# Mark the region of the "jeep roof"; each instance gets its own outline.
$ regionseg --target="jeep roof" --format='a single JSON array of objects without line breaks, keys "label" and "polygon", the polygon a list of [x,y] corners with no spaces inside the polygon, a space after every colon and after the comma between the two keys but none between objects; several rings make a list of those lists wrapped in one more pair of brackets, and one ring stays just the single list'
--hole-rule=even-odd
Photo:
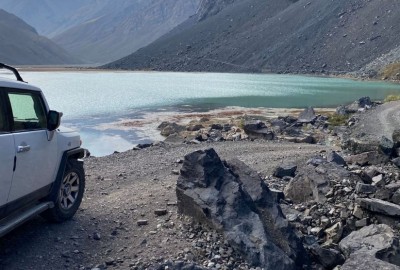
[{"label": "jeep roof", "polygon": [[36,91],[41,91],[40,89],[32,85],[22,82],[14,80],[8,79],[1,77],[0,78],[0,87],[13,88],[29,90]]}]

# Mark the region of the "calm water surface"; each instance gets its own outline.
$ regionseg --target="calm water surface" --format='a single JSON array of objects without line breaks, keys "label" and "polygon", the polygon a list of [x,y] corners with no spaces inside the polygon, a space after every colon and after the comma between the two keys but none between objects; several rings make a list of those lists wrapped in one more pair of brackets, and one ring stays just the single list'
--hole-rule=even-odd
[{"label": "calm water surface", "polygon": [[139,138],[133,130],[129,132],[114,130],[99,131],[93,128],[98,124],[116,121],[120,118],[139,114],[144,111],[156,111],[161,109],[178,111],[182,108],[191,108],[195,110],[205,110],[228,106],[285,108],[300,108],[308,106],[321,107],[332,107],[345,103],[351,102],[363,96],[369,96],[373,99],[381,99],[390,94],[400,94],[400,85],[381,82],[363,82],[344,79],[313,77],[290,75],[196,73],[141,72],[21,72],[24,80],[41,87],[52,109],[62,111],[64,124],[79,129],[86,146],[96,156],[110,154],[115,150],[122,151],[131,148],[134,143],[146,142],[146,138]]}]

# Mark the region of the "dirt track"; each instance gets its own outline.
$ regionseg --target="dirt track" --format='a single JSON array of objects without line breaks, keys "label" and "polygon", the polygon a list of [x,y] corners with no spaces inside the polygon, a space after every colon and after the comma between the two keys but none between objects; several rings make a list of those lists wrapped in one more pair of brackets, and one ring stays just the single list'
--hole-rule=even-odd
[{"label": "dirt track", "polygon": [[400,128],[400,101],[392,102],[386,103],[371,110],[359,115],[359,121],[355,127],[353,127],[351,133],[358,137],[362,137],[362,140],[371,141],[379,141],[383,135],[390,139],[392,138],[392,134],[395,129]]}]

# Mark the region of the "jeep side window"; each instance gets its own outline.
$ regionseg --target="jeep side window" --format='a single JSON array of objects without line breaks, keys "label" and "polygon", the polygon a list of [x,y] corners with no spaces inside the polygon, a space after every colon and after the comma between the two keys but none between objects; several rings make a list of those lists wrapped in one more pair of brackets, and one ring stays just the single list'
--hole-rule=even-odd
[{"label": "jeep side window", "polygon": [[44,129],[47,127],[45,110],[41,99],[39,95],[31,93],[9,93],[8,95],[10,102],[12,110],[13,116],[13,125],[15,131],[31,130],[40,129]]}]

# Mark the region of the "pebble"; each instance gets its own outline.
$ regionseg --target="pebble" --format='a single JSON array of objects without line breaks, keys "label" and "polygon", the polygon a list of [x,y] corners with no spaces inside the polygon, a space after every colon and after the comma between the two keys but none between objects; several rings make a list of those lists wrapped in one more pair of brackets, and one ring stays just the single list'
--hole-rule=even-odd
[{"label": "pebble", "polygon": [[141,226],[148,225],[148,221],[146,220],[138,220],[137,223],[138,226]]}]

